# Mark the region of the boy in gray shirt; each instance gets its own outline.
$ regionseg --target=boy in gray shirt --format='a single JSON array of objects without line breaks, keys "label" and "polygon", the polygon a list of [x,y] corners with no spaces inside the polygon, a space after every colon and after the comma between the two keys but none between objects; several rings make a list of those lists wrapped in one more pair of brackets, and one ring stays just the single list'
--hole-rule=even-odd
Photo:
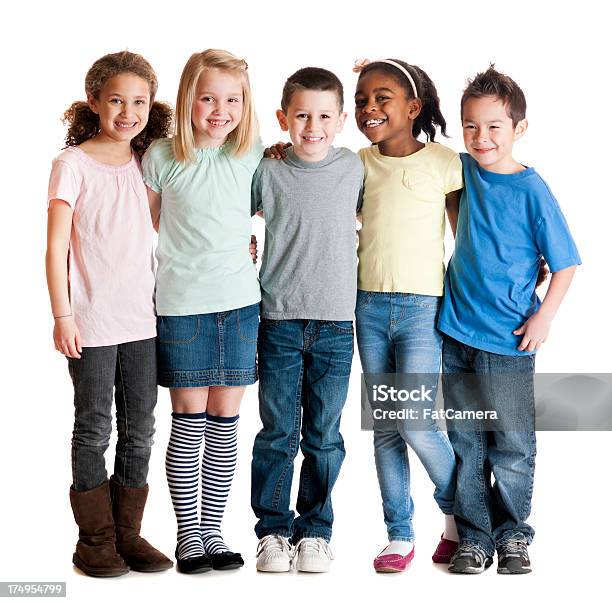
[{"label": "boy in gray shirt", "polygon": [[[259,538],[257,570],[273,572],[289,571],[293,557],[298,571],[317,572],[327,571],[333,557],[329,545],[333,520],[331,492],[345,454],[342,436],[339,432],[340,416],[346,399],[353,352],[353,324],[356,293],[356,213],[363,181],[363,164],[350,150],[330,146],[344,123],[342,84],[334,74],[321,68],[307,68],[298,71],[285,82],[281,107],[277,114],[282,129],[289,132],[293,145],[282,160],[263,159],[252,181],[252,209],[266,219],[266,238],[261,272],[262,304],[258,345],[260,417],[264,426],[255,439],[252,466],[252,506],[258,519],[255,531]],[[289,505],[294,462],[300,445],[304,456],[295,516]]]}]

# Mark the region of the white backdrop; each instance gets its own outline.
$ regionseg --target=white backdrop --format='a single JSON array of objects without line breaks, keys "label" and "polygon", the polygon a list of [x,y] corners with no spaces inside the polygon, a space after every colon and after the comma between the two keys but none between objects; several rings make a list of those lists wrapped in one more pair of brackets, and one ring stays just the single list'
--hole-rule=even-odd
[{"label": "white backdrop", "polygon": [[[609,368],[608,342],[612,331],[608,315],[611,201],[608,183],[608,123],[611,87],[608,79],[609,33],[598,2],[584,1],[576,5],[542,2],[369,2],[192,2],[56,2],[43,5],[23,2],[3,8],[1,108],[5,134],[2,150],[3,195],[1,324],[4,335],[0,446],[3,480],[1,510],[0,581],[68,581],[69,599],[98,601],[133,596],[161,598],[249,597],[257,601],[278,597],[302,600],[345,596],[421,598],[428,600],[491,595],[498,601],[522,595],[573,599],[604,585],[608,562],[610,433],[540,433],[532,521],[537,533],[531,551],[534,573],[521,577],[497,577],[494,567],[483,575],[460,579],[429,561],[442,529],[442,518],[432,498],[433,489],[418,461],[413,462],[417,541],[415,561],[405,575],[374,575],[370,562],[386,542],[369,434],[359,431],[359,361],[356,355],[349,397],[342,424],[348,454],[335,493],[334,569],[326,576],[258,575],[254,566],[254,518],[249,506],[250,450],[258,425],[256,387],[249,388],[241,412],[239,465],[224,524],[228,543],[244,554],[248,565],[238,572],[187,577],[172,571],[156,575],[131,574],[115,580],[91,580],[74,571],[70,562],[77,533],[68,503],[72,392],[65,359],[53,350],[51,317],[44,278],[46,188],[51,159],[60,151],[65,131],[58,118],[74,99],[83,98],[83,79],[91,63],[105,53],[126,49],[142,53],[156,69],[160,83],[158,99],[174,102],[180,72],[190,53],[210,47],[226,48],[248,61],[264,143],[281,137],[274,115],[285,78],[301,66],[314,65],[331,69],[343,80],[349,119],[336,143],[355,150],[368,144],[352,120],[355,75],[350,70],[356,57],[394,56],[423,67],[436,83],[451,137],[445,144],[462,151],[458,103],[466,79],[492,62],[516,79],[527,95],[529,127],[526,137],[516,145],[516,159],[535,167],[550,185],[567,217],[584,262],[555,321],[549,340],[537,358],[539,372],[606,372]],[[167,391],[160,389],[156,440],[150,474],[151,493],[143,528],[143,534],[170,556],[175,548],[175,523],[162,469],[170,409]],[[254,223],[255,232],[262,236],[262,223]]]}]

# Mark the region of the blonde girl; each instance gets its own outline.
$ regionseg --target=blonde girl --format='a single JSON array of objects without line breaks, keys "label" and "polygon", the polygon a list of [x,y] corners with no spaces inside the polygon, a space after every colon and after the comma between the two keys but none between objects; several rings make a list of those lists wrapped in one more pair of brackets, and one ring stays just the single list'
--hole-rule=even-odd
[{"label": "blonde girl", "polygon": [[[167,477],[178,524],[176,555],[178,570],[187,574],[243,566],[241,554],[230,551],[223,540],[220,526],[236,464],[238,410],[246,385],[256,382],[256,348],[260,294],[259,285],[249,250],[251,232],[250,201],[251,179],[262,155],[251,96],[247,63],[224,50],[208,50],[192,55],[182,72],[177,99],[175,135],[171,140],[161,140],[152,145],[144,157],[143,165],[153,222],[160,226],[157,252],[156,301],[158,336],[158,383],[169,388],[172,405],[172,425],[166,460]],[[197,501],[198,485],[201,489],[201,512],[198,518]],[[204,439],[204,452],[200,458],[200,446]]]}]

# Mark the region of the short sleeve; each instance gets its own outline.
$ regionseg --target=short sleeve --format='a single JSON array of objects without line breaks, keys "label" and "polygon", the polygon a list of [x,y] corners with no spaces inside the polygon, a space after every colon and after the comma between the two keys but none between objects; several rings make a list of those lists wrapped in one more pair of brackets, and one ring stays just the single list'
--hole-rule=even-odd
[{"label": "short sleeve", "polygon": [[258,138],[251,149],[249,155],[251,159],[253,167],[253,171],[255,171],[260,163],[263,157],[265,148],[262,143],[261,139]]},{"label": "short sleeve", "polygon": [[143,179],[146,185],[156,193],[161,193],[163,187],[162,170],[165,163],[162,150],[162,143],[167,141],[156,141],[149,146],[142,159],[142,163]]},{"label": "short sleeve", "polygon": [[262,183],[261,176],[262,168],[260,167],[256,169],[256,170],[253,176],[251,187],[251,216],[255,215],[259,211],[263,211],[262,187]]},{"label": "short sleeve", "polygon": [[248,152],[239,158],[234,158],[238,162],[253,174],[259,165],[263,157],[264,147],[260,139],[258,138],[249,149]]},{"label": "short sleeve", "polygon": [[581,260],[567,223],[557,202],[547,188],[547,193],[541,201],[540,210],[541,214],[536,230],[535,237],[537,246],[553,273],[575,265],[581,264]]},{"label": "short sleeve", "polygon": [[366,161],[366,148],[363,148],[359,150],[357,154],[365,169]]},{"label": "short sleeve", "polygon": [[80,184],[79,179],[73,168],[68,162],[61,159],[54,159],[50,176],[48,191],[47,203],[54,199],[59,199],[67,202],[74,210],[80,190]]},{"label": "short sleeve", "polygon": [[445,175],[444,190],[445,195],[457,190],[463,188],[463,176],[461,159],[457,153],[453,153],[451,160],[448,164]]}]

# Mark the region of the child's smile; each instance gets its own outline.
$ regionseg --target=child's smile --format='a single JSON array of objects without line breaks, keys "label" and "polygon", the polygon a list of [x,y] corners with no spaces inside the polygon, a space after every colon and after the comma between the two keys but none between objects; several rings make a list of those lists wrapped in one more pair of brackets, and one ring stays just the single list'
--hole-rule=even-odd
[{"label": "child's smile", "polygon": [[150,93],[148,83],[142,78],[130,73],[123,73],[108,79],[101,91],[98,99],[90,98],[89,101],[92,108],[99,116],[101,132],[105,137],[120,141],[129,141],[139,134],[147,124],[150,100]]},{"label": "child's smile", "polygon": [[515,128],[503,102],[495,96],[472,97],[465,101],[463,109],[463,135],[466,149],[482,167],[490,171],[501,173],[513,173],[525,169],[512,158],[513,143],[516,139],[521,137],[526,126],[526,121],[521,121]]},{"label": "child's smile", "polygon": [[195,98],[192,108],[192,121],[194,132],[194,139],[197,147],[217,147],[223,144],[228,136],[239,124],[242,118],[243,104],[243,95],[241,79],[233,73],[217,69],[210,69],[202,72],[197,84]]},{"label": "child's smile", "polygon": [[299,158],[306,161],[320,161],[326,157],[336,134],[341,131],[346,114],[341,112],[338,102],[337,94],[332,91],[310,90],[299,90],[294,93],[286,113],[280,110],[276,113],[283,131],[288,131],[294,147],[294,151]]},{"label": "child's smile", "polygon": [[229,121],[231,120],[219,120],[207,119],[208,123],[213,127],[224,127],[231,122]]},{"label": "child's smile", "polygon": [[364,74],[359,80],[355,97],[355,117],[358,128],[372,143],[383,146],[396,145],[403,146],[412,139],[413,120],[418,116],[420,109],[419,100],[407,98],[406,92],[398,83],[395,78],[379,70],[372,70]]},{"label": "child's smile", "polygon": [[380,126],[387,121],[386,119],[378,118],[372,118],[374,119],[370,119],[366,120],[363,124],[363,127],[366,129],[376,128]]},{"label": "child's smile", "polygon": [[138,122],[134,121],[135,122],[127,122],[115,121],[114,124],[119,130],[126,131],[136,127],[136,126]]}]

